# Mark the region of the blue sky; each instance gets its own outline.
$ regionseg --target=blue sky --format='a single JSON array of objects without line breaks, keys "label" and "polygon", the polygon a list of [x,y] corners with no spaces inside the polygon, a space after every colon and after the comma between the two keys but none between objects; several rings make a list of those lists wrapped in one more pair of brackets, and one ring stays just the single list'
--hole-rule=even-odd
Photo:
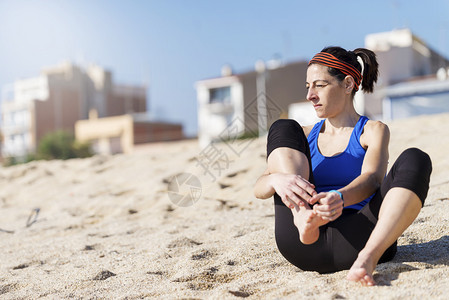
[{"label": "blue sky", "polygon": [[409,28],[434,49],[449,58],[449,0],[437,0],[419,1],[414,0],[338,1],[289,1],[283,0],[271,1],[233,0],[223,1],[183,0],[138,1],[60,0],[33,1],[15,0],[0,0],[0,87],[17,79],[37,76],[43,67],[55,65],[66,60],[81,63],[95,63],[113,71],[115,82],[133,84],[148,83],[149,110],[159,118],[183,123],[186,133],[190,135],[197,133],[196,95],[194,85],[197,80],[218,76],[223,65],[230,64],[236,72],[246,71],[253,68],[256,60],[268,60],[279,55],[284,61],[309,59],[326,45],[337,45],[350,49],[364,46],[364,39],[367,34],[388,31],[397,28]]}]

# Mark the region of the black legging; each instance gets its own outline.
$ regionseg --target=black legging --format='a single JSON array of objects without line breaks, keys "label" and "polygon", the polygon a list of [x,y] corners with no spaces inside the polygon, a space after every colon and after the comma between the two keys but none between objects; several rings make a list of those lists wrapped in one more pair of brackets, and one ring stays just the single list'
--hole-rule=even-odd
[{"label": "black legging", "polygon": [[[381,204],[387,192],[394,187],[402,187],[413,191],[419,198],[423,205],[428,192],[430,176],[432,169],[430,157],[422,151],[416,148],[411,148],[406,150],[400,155],[383,181],[380,188],[370,202],[359,211],[352,209],[344,209],[342,214],[338,219],[320,227],[319,239],[311,245],[305,245],[300,242],[297,228],[294,224],[291,209],[287,207],[276,193],[274,194],[275,214],[275,235],[278,248],[282,255],[291,263],[305,271],[317,271],[321,273],[326,273],[349,269],[357,257],[359,251],[363,249],[377,221]],[[301,127],[295,120],[277,120],[271,127],[268,135],[267,150],[267,158],[274,149],[281,147],[288,147],[300,151],[308,157],[310,166],[310,152],[307,140]],[[379,262],[386,262],[393,258],[397,250],[397,241],[385,251]],[[309,181],[314,182],[312,175]]]}]

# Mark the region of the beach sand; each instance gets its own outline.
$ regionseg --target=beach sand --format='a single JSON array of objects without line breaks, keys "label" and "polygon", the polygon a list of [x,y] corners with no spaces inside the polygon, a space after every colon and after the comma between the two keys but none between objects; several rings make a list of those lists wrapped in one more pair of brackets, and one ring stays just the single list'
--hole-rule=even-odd
[{"label": "beach sand", "polygon": [[[196,140],[154,144],[140,149],[133,155],[100,156],[64,161],[41,161],[0,169],[0,299],[37,299],[81,298],[94,299],[186,298],[205,299],[212,298],[359,299],[448,299],[449,292],[449,114],[417,117],[388,123],[391,131],[390,165],[403,150],[409,147],[419,147],[431,156],[433,163],[430,191],[424,207],[416,220],[398,240],[398,252],[393,261],[378,265],[374,276],[378,286],[364,287],[346,280],[347,270],[324,275],[313,272],[304,272],[288,263],[277,250],[274,237],[273,199],[259,200],[253,196],[253,185],[265,168],[265,138],[229,142],[200,149]],[[190,181],[176,192],[173,177],[180,173],[193,174],[199,181]],[[185,208],[174,204],[179,194],[196,203]],[[221,163],[211,164],[205,159],[213,155]]]}]

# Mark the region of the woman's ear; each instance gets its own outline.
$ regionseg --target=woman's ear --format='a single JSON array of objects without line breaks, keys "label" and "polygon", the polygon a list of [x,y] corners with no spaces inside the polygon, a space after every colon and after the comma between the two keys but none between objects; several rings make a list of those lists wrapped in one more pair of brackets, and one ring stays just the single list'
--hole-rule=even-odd
[{"label": "woman's ear", "polygon": [[351,76],[346,76],[344,80],[344,85],[346,93],[351,94],[355,85],[355,82],[353,77]]}]

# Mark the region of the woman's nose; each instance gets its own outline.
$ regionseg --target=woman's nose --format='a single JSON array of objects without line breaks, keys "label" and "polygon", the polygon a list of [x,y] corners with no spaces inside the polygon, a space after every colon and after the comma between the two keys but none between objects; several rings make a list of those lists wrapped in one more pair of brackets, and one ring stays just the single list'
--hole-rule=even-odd
[{"label": "woman's nose", "polygon": [[310,101],[314,99],[316,96],[314,89],[311,87],[307,90],[307,94],[306,99]]}]

